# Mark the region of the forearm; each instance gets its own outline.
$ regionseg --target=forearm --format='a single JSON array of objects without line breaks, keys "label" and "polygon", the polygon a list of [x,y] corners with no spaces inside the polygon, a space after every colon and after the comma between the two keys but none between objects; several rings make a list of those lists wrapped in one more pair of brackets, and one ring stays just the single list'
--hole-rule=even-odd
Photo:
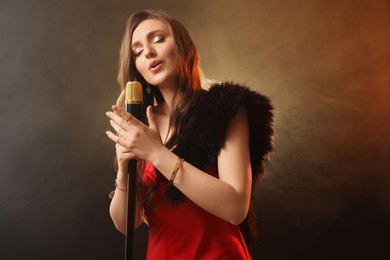
[{"label": "forearm", "polygon": [[[126,218],[127,202],[127,192],[120,189],[128,190],[127,185],[127,178],[117,178],[118,187],[116,187],[115,193],[112,199],[110,206],[110,214],[115,226],[121,233],[125,234],[126,232],[127,216]],[[134,228],[138,228],[142,222],[142,208],[140,205],[138,197],[136,201],[135,216],[135,223]],[[120,174],[117,175],[120,176]]]},{"label": "forearm", "polygon": [[[234,224],[238,224],[242,222],[246,215],[249,207],[249,201],[244,191],[238,190],[228,183],[220,179],[214,177],[200,170],[187,162],[184,162],[178,172],[174,181],[174,185],[186,195],[190,199],[199,206],[214,215]],[[174,153],[167,149],[159,151],[159,156],[152,162],[157,169],[169,180],[173,169],[178,158]]]}]

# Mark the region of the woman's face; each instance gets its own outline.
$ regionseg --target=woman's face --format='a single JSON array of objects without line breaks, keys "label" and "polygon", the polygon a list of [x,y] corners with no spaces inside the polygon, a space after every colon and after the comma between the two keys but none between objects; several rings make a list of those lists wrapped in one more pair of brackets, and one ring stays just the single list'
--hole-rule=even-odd
[{"label": "woman's face", "polygon": [[154,19],[149,19],[140,23],[133,33],[131,46],[136,68],[148,83],[158,87],[169,86],[176,86],[179,69],[174,51],[174,40],[168,24],[162,21]]}]

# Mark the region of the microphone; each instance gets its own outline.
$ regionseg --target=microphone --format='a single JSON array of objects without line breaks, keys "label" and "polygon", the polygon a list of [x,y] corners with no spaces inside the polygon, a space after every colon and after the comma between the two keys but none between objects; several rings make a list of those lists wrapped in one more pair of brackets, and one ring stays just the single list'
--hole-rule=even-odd
[{"label": "microphone", "polygon": [[125,106],[126,111],[133,115],[135,117],[139,120],[142,121],[143,109],[142,111],[143,103],[143,96],[142,87],[141,83],[140,83],[136,81],[130,82],[130,81],[126,83],[125,96]]},{"label": "microphone", "polygon": [[[129,161],[128,177],[127,208],[127,227],[125,249],[125,259],[129,260],[133,259],[134,255],[133,244],[134,246],[134,235],[136,195],[137,175],[137,160],[133,159]],[[125,92],[125,110],[135,117],[142,122],[143,116],[143,98],[142,85],[136,81],[131,82],[127,82]]]}]

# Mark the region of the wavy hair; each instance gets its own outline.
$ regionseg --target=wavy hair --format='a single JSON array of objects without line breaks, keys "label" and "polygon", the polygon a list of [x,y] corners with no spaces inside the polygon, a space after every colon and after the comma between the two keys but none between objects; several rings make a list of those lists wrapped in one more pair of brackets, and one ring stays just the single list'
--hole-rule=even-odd
[{"label": "wavy hair", "polygon": [[[149,19],[153,19],[161,21],[168,25],[173,38],[174,46],[174,52],[179,69],[178,78],[179,87],[171,105],[169,121],[169,128],[171,132],[170,138],[165,142],[165,146],[171,149],[176,143],[181,127],[181,123],[187,114],[188,111],[195,99],[197,91],[202,89],[202,74],[199,65],[199,56],[193,40],[184,25],[164,12],[152,10],[142,10],[132,14],[127,21],[125,30],[120,50],[119,61],[119,70],[117,79],[122,91],[118,99],[117,104],[124,107],[124,97],[123,92],[128,81],[138,81],[144,86],[150,86],[151,91],[148,93],[145,87],[143,88],[144,102],[144,115],[145,115],[147,106],[160,103],[165,102],[158,88],[149,84],[137,70],[135,65],[134,56],[131,50],[132,37],[135,30],[142,22]],[[148,190],[144,199],[144,203],[148,201],[151,195],[158,187],[159,182],[162,176],[157,170],[156,172],[156,180],[149,190]],[[143,171],[143,162],[138,168]],[[146,123],[146,115],[143,122]]]},{"label": "wavy hair", "polygon": [[171,109],[169,125],[173,132],[166,144],[170,148],[175,144],[180,128],[181,119],[185,116],[194,100],[195,92],[202,89],[202,75],[199,66],[199,56],[195,45],[186,28],[177,20],[165,13],[160,11],[148,10],[143,10],[133,13],[128,19],[120,50],[119,63],[119,71],[117,79],[122,91],[124,90],[125,86],[128,81],[138,81],[144,86],[150,85],[152,91],[149,93],[144,89],[145,110],[148,105],[153,105],[154,102],[160,103],[164,102],[163,98],[158,88],[149,84],[136,69],[133,55],[131,49],[131,45],[133,33],[140,23],[148,19],[154,19],[159,20],[168,24],[174,40],[174,50],[177,63],[179,67],[179,72],[178,76],[179,88],[174,98]]}]

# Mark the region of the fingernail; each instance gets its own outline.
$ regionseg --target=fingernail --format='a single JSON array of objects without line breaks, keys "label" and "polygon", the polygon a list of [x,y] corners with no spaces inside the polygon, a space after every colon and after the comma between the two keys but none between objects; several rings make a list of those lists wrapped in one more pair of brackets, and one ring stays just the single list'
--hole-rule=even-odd
[{"label": "fingernail", "polygon": [[110,133],[111,132],[107,131],[105,132],[108,137],[110,134]]},{"label": "fingernail", "polygon": [[114,105],[113,104],[112,108],[115,112],[118,108],[118,106]]},{"label": "fingernail", "polygon": [[111,112],[106,112],[106,115],[109,116],[111,115]]}]

